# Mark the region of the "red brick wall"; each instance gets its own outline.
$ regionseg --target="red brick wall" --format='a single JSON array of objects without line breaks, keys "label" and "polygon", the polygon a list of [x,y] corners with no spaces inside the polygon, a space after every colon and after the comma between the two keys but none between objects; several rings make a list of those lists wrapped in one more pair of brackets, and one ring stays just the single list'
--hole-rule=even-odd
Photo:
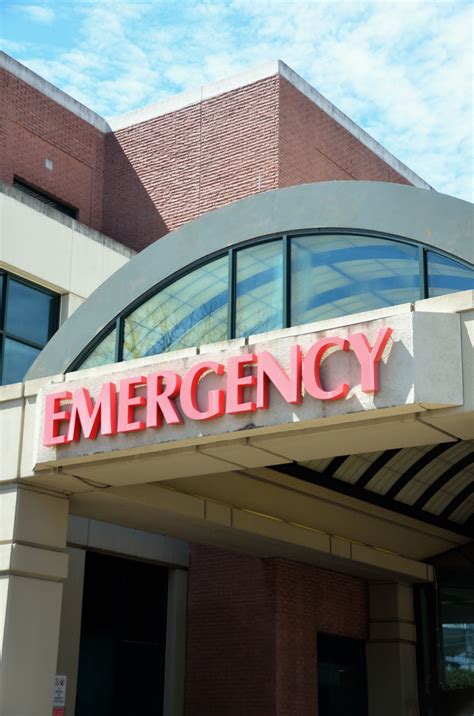
[{"label": "red brick wall", "polygon": [[368,639],[368,589],[364,580],[298,563],[275,560],[275,574],[277,602],[276,664],[277,676],[277,708],[275,712],[279,716],[305,716],[311,713],[317,715],[317,633],[321,632],[360,639]]},{"label": "red brick wall", "polygon": [[316,643],[318,631],[367,640],[368,620],[368,590],[364,580],[281,559],[262,560],[205,547],[193,545],[189,577],[185,714],[189,716],[241,716],[306,716],[311,713],[317,714],[317,664]]},{"label": "red brick wall", "polygon": [[276,703],[275,641],[276,608],[272,567],[268,561],[209,548],[193,544],[188,586],[185,712],[187,716],[274,716]]},{"label": "red brick wall", "polygon": [[[11,183],[14,174],[79,209],[79,220],[127,245],[140,250],[168,232],[206,212],[258,192],[301,183],[339,179],[366,179],[409,183],[399,175],[283,78],[276,75],[182,109],[106,135],[19,79],[2,70],[1,87],[5,99],[0,138],[3,144],[0,178]],[[54,171],[48,171],[43,163],[46,158],[54,160]]]},{"label": "red brick wall", "polygon": [[[103,174],[104,162],[104,134],[91,125],[26,83],[5,71],[0,69],[0,91],[2,95],[1,138],[0,179],[11,184],[15,175],[62,201],[78,208],[80,221],[98,230],[102,228]],[[45,158],[53,160],[53,172],[45,168]]]},{"label": "red brick wall", "polygon": [[312,182],[336,180],[370,180],[410,184],[407,180],[397,173],[387,164],[286,80],[280,76],[279,81],[279,187],[283,187]]},{"label": "red brick wall", "polygon": [[104,232],[134,248],[141,249],[166,233],[210,210],[261,191],[276,188],[278,173],[278,80],[275,76],[179,110],[115,132],[115,137],[107,140],[107,167],[104,209]]}]

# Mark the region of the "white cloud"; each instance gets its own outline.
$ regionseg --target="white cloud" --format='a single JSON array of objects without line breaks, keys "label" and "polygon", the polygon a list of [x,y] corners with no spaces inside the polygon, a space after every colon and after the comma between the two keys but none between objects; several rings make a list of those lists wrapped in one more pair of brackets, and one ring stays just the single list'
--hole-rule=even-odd
[{"label": "white cloud", "polygon": [[280,57],[418,174],[436,188],[468,199],[471,194],[472,128],[472,7],[470,3],[409,0],[389,1],[295,0],[291,3],[272,0],[254,0],[155,2],[87,0],[72,5],[74,27],[68,51],[29,50],[28,55],[18,58],[81,101],[106,116],[122,113],[162,98],[242,71],[246,67]]},{"label": "white cloud", "polygon": [[43,24],[51,24],[55,18],[55,14],[53,9],[45,5],[19,5],[17,8],[31,20]]}]

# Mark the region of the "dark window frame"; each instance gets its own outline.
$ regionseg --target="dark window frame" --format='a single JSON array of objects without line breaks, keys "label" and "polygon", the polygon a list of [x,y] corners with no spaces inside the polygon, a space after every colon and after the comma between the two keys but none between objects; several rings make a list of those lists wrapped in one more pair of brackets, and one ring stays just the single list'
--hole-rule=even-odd
[{"label": "dark window frame", "polygon": [[418,260],[420,285],[419,300],[429,298],[428,281],[428,251],[450,259],[471,270],[474,268],[469,262],[447,252],[402,236],[364,229],[332,227],[300,230],[294,230],[261,236],[243,241],[228,248],[217,251],[189,264],[156,284],[133,301],[102,329],[95,339],[86,346],[69,366],[68,371],[80,370],[82,363],[115,327],[117,340],[115,354],[116,362],[123,362],[123,339],[125,319],[136,309],[155,295],[189,273],[215,260],[227,255],[229,263],[228,283],[229,289],[227,327],[227,339],[236,339],[237,270],[237,253],[243,249],[274,241],[281,241],[283,273],[282,290],[282,328],[291,327],[291,248],[292,238],[311,236],[356,236],[372,238],[410,245],[418,248]]},{"label": "dark window frame", "polygon": [[13,176],[13,187],[40,202],[70,217],[75,220],[79,220],[79,209],[76,207],[62,200],[31,183],[16,175]]},{"label": "dark window frame", "polygon": [[[3,278],[0,315],[0,385],[4,385],[3,378],[3,367],[6,338],[35,349],[41,351],[59,327],[60,300],[61,296],[57,293],[15,274],[0,268],[0,276]],[[9,285],[11,280],[44,294],[53,299],[49,317],[47,340],[45,343],[41,343],[21,337],[6,329],[6,319],[8,307],[9,293]]]}]

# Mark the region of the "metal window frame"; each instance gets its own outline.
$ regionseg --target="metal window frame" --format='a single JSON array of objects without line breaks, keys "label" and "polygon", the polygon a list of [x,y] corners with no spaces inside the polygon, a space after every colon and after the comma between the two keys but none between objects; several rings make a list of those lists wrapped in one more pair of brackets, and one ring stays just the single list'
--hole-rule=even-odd
[{"label": "metal window frame", "polygon": [[17,175],[14,175],[13,180],[13,187],[24,193],[37,201],[45,204],[67,216],[74,220],[79,221],[79,208],[72,205],[45,191],[39,187],[25,180],[21,177]]},{"label": "metal window frame", "polygon": [[264,235],[240,242],[220,251],[207,255],[169,276],[145,292],[117,315],[80,353],[69,367],[68,371],[80,370],[81,365],[110,332],[116,329],[116,339],[115,356],[116,362],[122,362],[123,356],[124,320],[136,309],[161,291],[167,288],[184,276],[222,257],[228,256],[228,296],[227,339],[236,338],[237,268],[237,253],[247,248],[268,242],[280,240],[282,249],[282,325],[285,329],[291,326],[291,284],[292,280],[291,263],[291,246],[293,238],[308,236],[344,236],[348,235],[379,239],[412,246],[418,248],[418,260],[420,285],[419,300],[429,298],[428,281],[428,266],[427,255],[428,251],[447,258],[473,271],[474,265],[447,252],[417,241],[398,235],[364,229],[348,227],[331,227],[300,230],[296,229],[281,233]]},{"label": "metal window frame", "polygon": [[[5,347],[6,340],[9,339],[35,349],[41,351],[52,336],[59,327],[60,301],[60,294],[53,291],[0,267],[0,274],[3,278],[1,307],[0,314],[0,385],[4,385],[3,378],[3,370]],[[53,299],[50,308],[47,338],[44,343],[33,341],[17,335],[6,329],[6,320],[9,298],[9,287],[12,280],[38,292],[45,294]]]}]

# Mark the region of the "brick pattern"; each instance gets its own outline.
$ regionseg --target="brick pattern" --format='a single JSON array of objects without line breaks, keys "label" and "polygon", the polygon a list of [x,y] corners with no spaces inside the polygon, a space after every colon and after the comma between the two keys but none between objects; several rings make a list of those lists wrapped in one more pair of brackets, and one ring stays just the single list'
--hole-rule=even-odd
[{"label": "brick pattern", "polygon": [[361,639],[368,639],[368,588],[364,580],[302,564],[278,559],[260,559],[226,552],[193,544],[189,576],[185,716],[306,716],[311,713],[317,715],[317,633],[321,632]]},{"label": "brick pattern", "polygon": [[143,248],[170,231],[210,210],[256,193],[277,187],[278,163],[278,77],[272,77],[116,132],[106,142],[107,160],[104,211],[104,232],[137,249]]},{"label": "brick pattern", "polygon": [[395,171],[349,132],[318,107],[283,77],[279,77],[279,188],[305,183],[336,180],[368,180],[410,184],[407,180]]},{"label": "brick pattern", "polygon": [[364,580],[298,563],[275,560],[277,607],[277,644],[276,648],[277,692],[277,708],[275,713],[279,716],[305,716],[311,713],[317,715],[317,632],[366,640],[368,636],[368,587]]},{"label": "brick pattern", "polygon": [[192,545],[188,587],[185,716],[274,716],[276,703],[275,642],[276,608],[272,569],[269,563],[259,559],[200,546]]},{"label": "brick pattern", "polygon": [[[1,70],[1,88],[4,100],[0,126],[1,157],[0,178],[11,183],[15,174],[59,199],[78,208],[80,221],[139,251],[170,231],[211,210],[259,192],[301,183],[332,180],[363,179],[409,183],[399,175],[281,76],[276,75],[173,112],[105,135],[77,116],[19,79]],[[49,172],[43,163],[46,158],[53,160],[54,170]]]},{"label": "brick pattern", "polygon": [[[1,143],[0,178],[11,185],[14,174],[58,199],[79,208],[79,220],[97,230],[102,230],[103,177],[104,167],[104,135],[97,129],[37,90],[4,70],[0,70],[0,92],[3,98],[2,106],[0,138]],[[52,171],[45,168],[45,159],[52,159],[54,167]]]}]

